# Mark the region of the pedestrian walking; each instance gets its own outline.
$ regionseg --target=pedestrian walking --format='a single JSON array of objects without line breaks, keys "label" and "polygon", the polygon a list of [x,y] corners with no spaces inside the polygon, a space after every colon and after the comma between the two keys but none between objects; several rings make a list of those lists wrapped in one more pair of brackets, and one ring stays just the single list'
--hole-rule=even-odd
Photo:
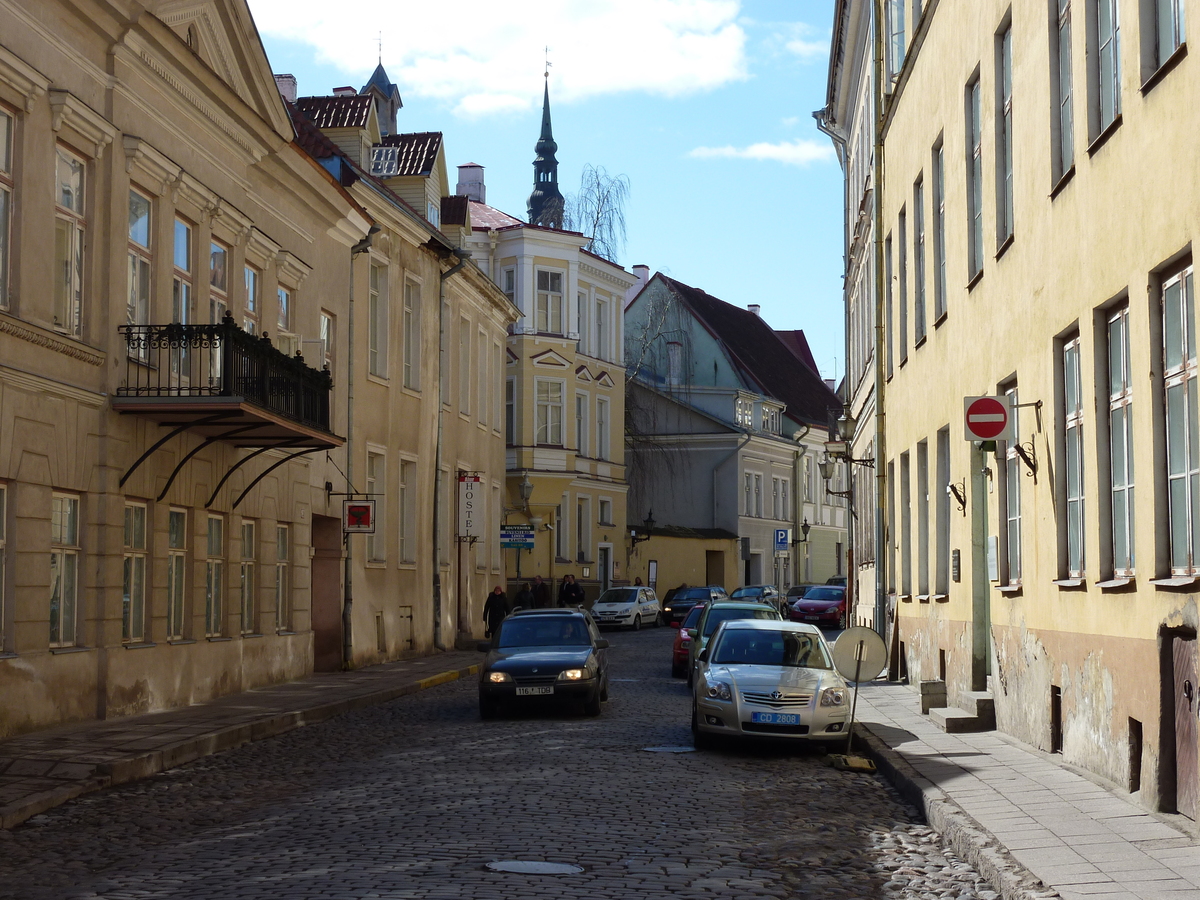
[{"label": "pedestrian walking", "polygon": [[530,588],[530,584],[527,582],[522,584],[520,591],[517,594],[515,599],[514,608],[526,609],[533,608],[535,603],[534,596]]},{"label": "pedestrian walking", "polygon": [[584,594],[582,588],[576,583],[573,574],[567,574],[560,588],[558,596],[558,607],[572,607],[581,606],[584,602]]},{"label": "pedestrian walking", "polygon": [[486,624],[486,630],[485,637],[491,638],[509,612],[507,597],[498,584],[488,596],[484,606],[483,617]]},{"label": "pedestrian walking", "polygon": [[535,577],[532,589],[533,605],[536,608],[549,608],[551,605],[551,595],[549,586],[545,583],[540,575]]},{"label": "pedestrian walking", "polygon": [[642,580],[640,576],[636,577],[635,578],[634,586],[643,586],[643,584]]}]

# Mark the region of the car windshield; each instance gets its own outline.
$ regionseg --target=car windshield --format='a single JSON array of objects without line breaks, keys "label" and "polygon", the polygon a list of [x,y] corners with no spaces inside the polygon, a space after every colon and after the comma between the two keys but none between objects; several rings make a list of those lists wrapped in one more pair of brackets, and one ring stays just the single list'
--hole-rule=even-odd
[{"label": "car windshield", "polygon": [[688,614],[682,625],[683,628],[694,628],[699,620],[700,616],[705,608],[704,604],[698,604],[691,609]]},{"label": "car windshield", "polygon": [[813,590],[812,585],[797,585],[790,587],[787,593],[788,597],[799,597],[806,596],[809,591]]},{"label": "car windshield", "polygon": [[757,597],[762,595],[764,589],[757,587],[743,587],[736,590],[735,591],[732,596],[734,599],[746,597]]},{"label": "car windshield", "polygon": [[596,602],[599,604],[612,603],[631,603],[636,601],[636,589],[609,589],[602,594]]},{"label": "car windshield", "polygon": [[842,600],[845,592],[840,589],[828,587],[829,588],[814,588],[804,595],[804,599],[809,600],[836,601]]},{"label": "car windshield", "polygon": [[816,636],[803,633],[739,628],[724,631],[712,653],[711,661],[716,664],[743,664],[830,669],[831,664],[822,644]]},{"label": "car windshield", "polygon": [[729,608],[713,608],[705,620],[703,636],[710,636],[721,622],[729,620],[744,619],[773,619],[778,620],[779,616],[773,608],[765,607],[761,609],[740,608],[733,607]]},{"label": "car windshield", "polygon": [[579,616],[551,616],[509,617],[502,623],[497,646],[501,648],[576,645],[587,645],[591,642],[586,623]]},{"label": "car windshield", "polygon": [[710,590],[706,588],[691,588],[685,589],[677,590],[672,599],[673,601],[692,600],[707,600],[710,596]]}]

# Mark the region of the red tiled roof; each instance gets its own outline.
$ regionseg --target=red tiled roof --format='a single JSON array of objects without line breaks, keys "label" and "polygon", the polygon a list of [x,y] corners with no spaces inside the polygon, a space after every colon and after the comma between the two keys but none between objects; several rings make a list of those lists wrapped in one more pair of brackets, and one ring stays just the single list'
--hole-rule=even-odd
[{"label": "red tiled roof", "polygon": [[296,105],[285,103],[296,133],[296,143],[315,159],[325,159],[341,155],[340,149],[328,138],[322,132],[304,110]]},{"label": "red tiled roof", "polygon": [[297,98],[296,105],[320,128],[359,128],[366,127],[373,104],[372,98],[368,95],[355,95],[351,96],[316,96]]},{"label": "red tiled roof", "polygon": [[734,363],[750,381],[757,383],[764,394],[785,402],[787,417],[824,427],[829,422],[829,409],[841,410],[841,403],[837,396],[824,382],[814,367],[799,363],[797,356],[760,316],[658,273],[656,275],[702,323],[724,347]]},{"label": "red tiled roof", "polygon": [[432,172],[443,137],[442,133],[436,132],[385,135],[382,140],[382,146],[397,149],[394,163],[390,160],[385,174],[380,173],[380,177],[427,175]]},{"label": "red tiled roof", "polygon": [[794,354],[803,362],[815,371],[819,371],[803,330],[776,330],[775,333]]},{"label": "red tiled roof", "polygon": [[466,196],[458,195],[441,197],[441,224],[446,225],[459,225],[466,226],[467,220],[469,200]]},{"label": "red tiled roof", "polygon": [[496,230],[512,226],[526,224],[521,220],[513,217],[499,210],[477,201],[471,200],[470,205],[470,218],[473,229],[481,231]]}]

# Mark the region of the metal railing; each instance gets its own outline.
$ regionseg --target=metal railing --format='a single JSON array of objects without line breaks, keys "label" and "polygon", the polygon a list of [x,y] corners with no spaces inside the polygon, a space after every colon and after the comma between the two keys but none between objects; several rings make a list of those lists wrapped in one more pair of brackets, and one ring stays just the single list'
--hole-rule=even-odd
[{"label": "metal railing", "polygon": [[172,398],[235,397],[305,425],[329,431],[331,376],[327,370],[316,370],[305,363],[300,353],[291,358],[274,347],[267,336],[256,337],[242,330],[228,312],[219,324],[122,325],[118,327],[126,342],[127,366],[125,383],[117,389],[117,397]]}]

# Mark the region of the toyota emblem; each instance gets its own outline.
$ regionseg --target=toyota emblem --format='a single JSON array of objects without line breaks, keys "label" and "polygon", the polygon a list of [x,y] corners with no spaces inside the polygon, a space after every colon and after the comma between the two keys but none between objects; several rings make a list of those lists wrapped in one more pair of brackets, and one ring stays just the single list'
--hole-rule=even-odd
[{"label": "toyota emblem", "polygon": [[780,690],[776,690],[772,692],[771,697],[775,700],[779,700],[783,699],[783,694]]},{"label": "toyota emblem", "polygon": [[533,674],[537,674],[538,673],[538,669],[536,668],[534,668],[531,670]]}]

